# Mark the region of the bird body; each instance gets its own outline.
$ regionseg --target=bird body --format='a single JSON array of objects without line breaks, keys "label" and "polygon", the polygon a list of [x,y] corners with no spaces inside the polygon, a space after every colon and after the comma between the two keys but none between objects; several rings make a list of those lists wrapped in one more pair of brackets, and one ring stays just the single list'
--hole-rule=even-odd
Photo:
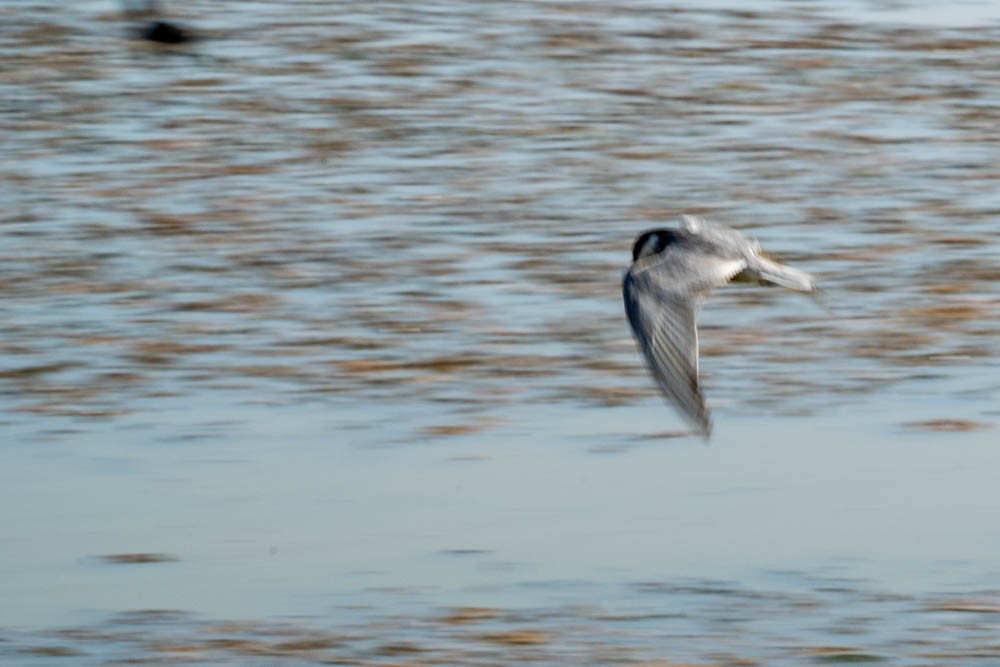
[{"label": "bird body", "polygon": [[652,376],[663,393],[698,430],[705,438],[709,437],[712,428],[710,414],[700,387],[698,369],[698,342],[696,319],[701,306],[712,290],[731,281],[773,284],[804,292],[815,292],[816,285],[809,274],[780,263],[766,256],[756,241],[731,228],[692,216],[683,216],[680,229],[655,229],[640,233],[633,246],[633,262],[623,279],[623,294],[627,318]]}]

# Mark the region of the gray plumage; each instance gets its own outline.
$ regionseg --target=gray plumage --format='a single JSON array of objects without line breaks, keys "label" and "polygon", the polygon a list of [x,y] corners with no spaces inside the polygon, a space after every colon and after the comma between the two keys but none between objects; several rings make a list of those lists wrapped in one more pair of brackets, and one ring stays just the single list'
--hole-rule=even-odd
[{"label": "gray plumage", "polygon": [[657,229],[640,233],[633,247],[633,263],[624,276],[623,293],[626,313],[633,332],[650,371],[662,392],[697,429],[706,439],[711,433],[711,418],[700,387],[698,372],[698,340],[696,322],[698,310],[712,290],[734,279],[765,284],[774,284],[805,292],[815,292],[816,286],[810,275],[764,257],[758,243],[733,229],[692,216],[683,216],[681,229]]}]

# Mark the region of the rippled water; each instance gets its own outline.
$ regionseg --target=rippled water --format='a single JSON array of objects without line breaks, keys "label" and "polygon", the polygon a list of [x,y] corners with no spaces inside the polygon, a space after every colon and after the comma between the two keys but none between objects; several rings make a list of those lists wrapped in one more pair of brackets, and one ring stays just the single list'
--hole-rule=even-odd
[{"label": "rippled water", "polygon": [[[966,647],[997,604],[997,421],[1000,12],[995,3],[957,3],[946,14],[904,4],[779,2],[699,4],[554,2],[190,3],[171,8],[204,39],[190,49],[161,49],[130,41],[111,3],[0,3],[0,100],[4,160],[0,165],[0,283],[6,307],[0,326],[0,531],[1,654],[46,661],[44,628],[84,624],[67,645],[97,661],[160,651],[147,642],[179,635],[199,659],[240,661],[274,648],[193,640],[215,619],[264,619],[233,631],[288,642],[296,632],[355,632],[364,622],[386,629],[349,642],[343,660],[568,660],[613,661],[580,648],[592,636],[620,661],[761,659],[768,665],[874,657],[921,660],[913,633]],[[791,293],[736,286],[718,292],[702,314],[702,369],[717,421],[711,448],[687,437],[646,376],[623,318],[619,285],[635,233],[693,211],[742,228],[825,285],[834,315]],[[480,654],[438,608],[492,609],[470,637],[493,650]],[[879,631],[841,642],[842,617],[879,617]],[[773,627],[725,621],[770,614],[757,599],[778,600]],[[400,635],[430,652],[377,652]],[[166,562],[116,563],[105,556],[165,555]],[[830,577],[851,582],[833,602],[823,596]],[[716,652],[720,622],[734,638],[725,659]],[[677,605],[685,609],[681,626],[659,620]],[[112,616],[153,608],[180,615]],[[504,632],[542,633],[521,643]]]}]

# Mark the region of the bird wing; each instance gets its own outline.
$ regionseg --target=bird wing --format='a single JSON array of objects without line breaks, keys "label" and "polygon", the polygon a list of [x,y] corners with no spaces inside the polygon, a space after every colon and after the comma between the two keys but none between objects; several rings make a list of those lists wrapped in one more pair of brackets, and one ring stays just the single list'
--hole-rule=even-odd
[{"label": "bird wing", "polygon": [[696,316],[702,302],[712,289],[725,283],[747,265],[743,258],[726,259],[678,248],[668,248],[650,263],[633,267],[626,273],[623,283],[623,293],[627,317],[651,373],[662,391],[691,422],[707,437],[711,431],[709,412],[700,389],[698,370],[698,343]]}]

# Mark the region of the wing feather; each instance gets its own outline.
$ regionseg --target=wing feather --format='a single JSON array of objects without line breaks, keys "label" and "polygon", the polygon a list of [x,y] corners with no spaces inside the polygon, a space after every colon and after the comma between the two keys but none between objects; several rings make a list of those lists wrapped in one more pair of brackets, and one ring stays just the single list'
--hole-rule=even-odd
[{"label": "wing feather", "polygon": [[741,258],[722,259],[688,251],[668,249],[653,262],[635,267],[626,273],[623,284],[623,293],[627,318],[649,369],[660,389],[679,411],[707,437],[711,431],[710,414],[700,388],[698,369],[698,342],[696,318],[702,302],[712,289],[726,282],[747,265]]},{"label": "wing feather", "polygon": [[699,386],[698,373],[698,345],[695,321],[696,304],[692,301],[673,297],[659,298],[654,294],[644,290],[630,273],[626,277],[623,290],[627,317],[650,372],[663,393],[683,415],[707,435],[711,429],[708,410]]}]

